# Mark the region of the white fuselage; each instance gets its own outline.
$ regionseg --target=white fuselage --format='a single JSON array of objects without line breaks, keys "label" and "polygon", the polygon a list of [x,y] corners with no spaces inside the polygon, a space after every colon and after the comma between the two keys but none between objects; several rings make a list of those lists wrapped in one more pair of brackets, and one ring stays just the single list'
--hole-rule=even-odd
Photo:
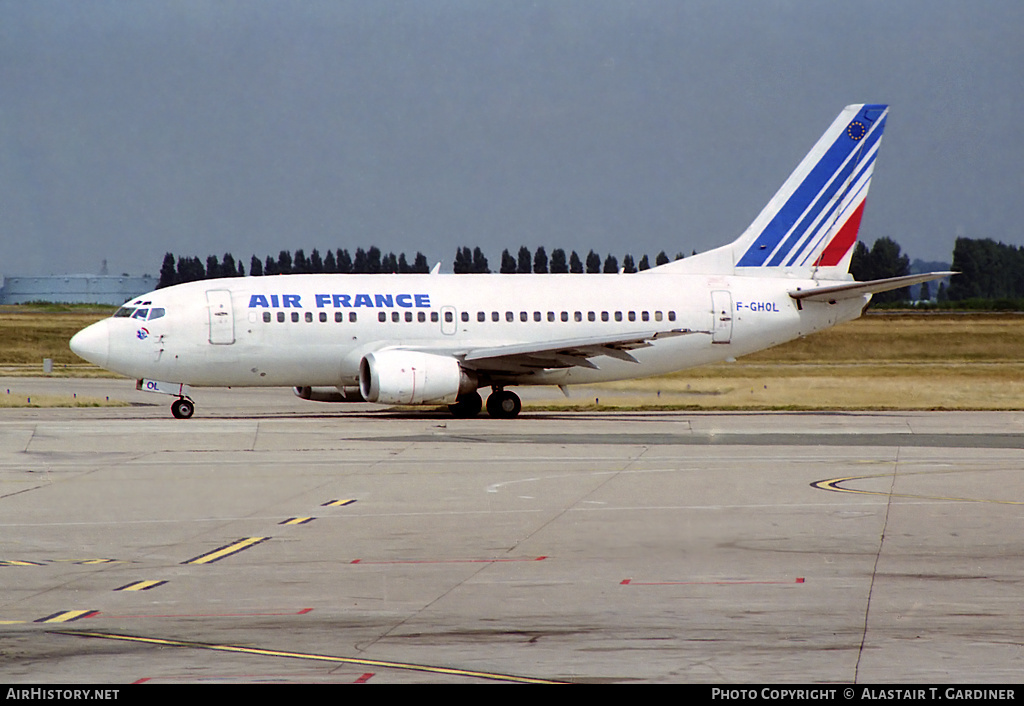
[{"label": "white fuselage", "polygon": [[[643,331],[685,331],[630,351],[636,362],[605,354],[591,358],[593,367],[570,366],[535,369],[509,376],[496,373],[492,380],[507,385],[589,383],[655,375],[746,355],[858,317],[869,297],[798,304],[787,292],[818,283],[787,278],[649,272],[629,275],[292,275],[205,280],[154,291],[131,302],[137,316],[104,319],[76,336],[73,346],[80,355],[105,368],[132,377],[201,386],[350,386],[358,384],[360,362],[366,354],[394,348],[423,351],[461,360],[470,351],[541,343],[617,337]],[[151,318],[153,309],[164,309],[160,318]]]}]

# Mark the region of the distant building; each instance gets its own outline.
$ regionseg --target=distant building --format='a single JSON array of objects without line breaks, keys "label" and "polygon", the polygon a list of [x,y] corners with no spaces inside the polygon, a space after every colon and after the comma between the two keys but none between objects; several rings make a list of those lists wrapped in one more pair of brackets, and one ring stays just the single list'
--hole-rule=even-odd
[{"label": "distant building", "polygon": [[54,276],[22,277],[2,277],[0,289],[0,304],[20,304],[37,301],[67,303],[88,303],[118,305],[137,296],[156,289],[158,278],[147,276],[59,275]]}]

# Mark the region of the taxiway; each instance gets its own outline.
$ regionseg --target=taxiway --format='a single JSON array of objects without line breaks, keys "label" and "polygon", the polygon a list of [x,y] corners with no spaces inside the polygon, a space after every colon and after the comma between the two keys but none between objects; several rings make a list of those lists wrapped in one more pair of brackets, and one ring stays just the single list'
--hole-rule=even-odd
[{"label": "taxiway", "polygon": [[135,392],[130,381],[4,380],[0,386],[27,395],[74,388],[133,402],[122,408],[0,410],[0,676],[4,683],[389,682],[546,681],[580,682],[851,683],[1017,682],[1024,666],[1019,625],[1024,623],[1021,515],[1024,510],[1024,413],[858,413],[526,412],[517,420],[455,419],[443,414],[303,402],[284,390],[197,391],[197,416],[185,422],[170,418],[165,398]]}]

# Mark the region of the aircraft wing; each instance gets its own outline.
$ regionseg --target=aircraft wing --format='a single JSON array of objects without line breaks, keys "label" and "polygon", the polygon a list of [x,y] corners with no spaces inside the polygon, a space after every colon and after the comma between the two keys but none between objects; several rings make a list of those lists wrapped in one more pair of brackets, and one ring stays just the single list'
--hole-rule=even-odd
[{"label": "aircraft wing", "polygon": [[492,346],[469,349],[455,353],[455,357],[463,361],[466,366],[473,369],[517,373],[525,373],[540,369],[565,368],[578,366],[593,369],[600,369],[591,359],[601,356],[605,356],[633,363],[639,363],[628,351],[651,346],[653,341],[694,333],[688,329],[677,329],[640,331],[613,337],[588,337],[529,343]]},{"label": "aircraft wing", "polygon": [[801,289],[789,291],[789,296],[798,301],[813,301],[833,303],[840,300],[859,297],[865,294],[875,293],[893,290],[928,281],[939,279],[959,274],[955,272],[935,272],[860,282],[855,281],[834,285],[829,285],[806,289]]}]

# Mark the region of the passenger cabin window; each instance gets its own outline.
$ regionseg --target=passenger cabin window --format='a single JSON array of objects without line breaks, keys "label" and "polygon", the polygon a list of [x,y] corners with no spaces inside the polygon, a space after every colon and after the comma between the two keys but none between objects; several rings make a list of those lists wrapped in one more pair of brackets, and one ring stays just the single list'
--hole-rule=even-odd
[{"label": "passenger cabin window", "polygon": [[277,315],[277,321],[280,322],[284,322],[286,317],[284,312],[278,312]]},{"label": "passenger cabin window", "polygon": [[271,313],[269,312],[263,312],[263,320],[266,324],[267,323],[271,322],[272,318]]}]

